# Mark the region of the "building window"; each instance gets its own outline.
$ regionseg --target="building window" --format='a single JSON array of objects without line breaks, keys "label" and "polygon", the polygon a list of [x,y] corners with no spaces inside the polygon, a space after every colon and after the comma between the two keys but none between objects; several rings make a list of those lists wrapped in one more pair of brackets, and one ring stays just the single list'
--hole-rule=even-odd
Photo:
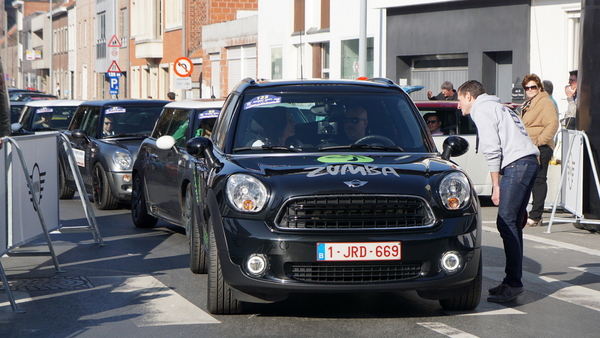
[{"label": "building window", "polygon": [[[359,73],[358,66],[359,39],[353,39],[342,41],[341,46],[341,79],[356,79]],[[373,45],[374,38],[367,38],[367,66],[366,77],[373,77],[374,50]]]},{"label": "building window", "polygon": [[303,32],[305,29],[305,0],[294,0],[294,31],[295,33],[299,32]]},{"label": "building window", "polygon": [[96,59],[106,59],[106,12],[97,14],[96,20],[97,24],[96,41]]},{"label": "building window", "polygon": [[329,55],[329,50],[330,42],[323,42],[321,43],[317,43],[312,45],[313,54],[312,67],[313,67],[312,76],[314,78],[318,78],[329,79],[329,62],[330,64]]},{"label": "building window", "polygon": [[228,92],[232,91],[233,87],[237,85],[241,80],[248,77],[255,78],[256,76],[256,45],[252,44],[252,45],[239,46],[235,47],[227,48]]},{"label": "building window", "polygon": [[274,47],[276,48],[272,48],[271,55],[271,79],[282,79],[282,47]]},{"label": "building window", "polygon": [[580,46],[580,11],[574,11],[572,12],[567,12],[568,24],[567,30],[568,47],[567,45],[568,57],[568,70],[575,70],[579,68]]},{"label": "building window", "polygon": [[120,39],[122,47],[127,47],[128,42],[129,38],[129,32],[128,27],[129,29],[128,16],[128,8],[122,8],[119,13],[119,19],[118,36]]}]

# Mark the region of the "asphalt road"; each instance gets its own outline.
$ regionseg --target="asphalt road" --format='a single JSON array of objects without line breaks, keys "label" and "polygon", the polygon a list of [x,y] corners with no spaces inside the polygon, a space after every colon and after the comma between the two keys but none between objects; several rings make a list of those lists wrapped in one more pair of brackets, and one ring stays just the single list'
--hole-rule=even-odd
[{"label": "asphalt road", "polygon": [[[497,285],[503,276],[504,258],[501,241],[495,227],[496,208],[488,203],[483,209],[484,223],[484,277],[481,303],[475,311],[460,313],[443,311],[436,301],[423,300],[414,293],[298,295],[276,304],[250,304],[242,315],[212,316],[205,311],[207,275],[194,275],[189,271],[187,241],[182,229],[160,222],[155,229],[136,229],[131,222],[129,210],[102,211],[94,210],[105,245],[101,246],[95,243],[90,233],[52,233],[51,238],[63,273],[57,273],[50,256],[4,256],[1,261],[22,314],[14,313],[7,300],[5,291],[0,289],[0,337],[296,337],[553,337],[598,337],[597,321],[600,310],[600,236],[575,228],[569,223],[553,224],[551,233],[546,233],[547,226],[525,229],[524,281],[526,293],[513,302],[503,305],[486,302],[487,289]],[[85,219],[79,200],[60,201],[62,226],[85,225]],[[25,249],[30,250],[48,250],[44,240],[37,240]]]}]

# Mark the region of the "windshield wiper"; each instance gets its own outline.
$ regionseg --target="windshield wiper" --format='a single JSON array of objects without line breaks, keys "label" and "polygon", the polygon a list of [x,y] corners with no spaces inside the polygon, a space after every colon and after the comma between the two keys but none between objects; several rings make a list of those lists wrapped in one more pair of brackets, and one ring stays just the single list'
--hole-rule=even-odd
[{"label": "windshield wiper", "polygon": [[389,151],[404,151],[401,147],[397,146],[384,146],[380,145],[362,144],[351,144],[349,145],[330,146],[322,147],[318,148],[319,151],[341,150],[346,149],[369,149]]},{"label": "windshield wiper", "polygon": [[283,146],[273,145],[262,145],[260,146],[250,147],[246,147],[236,148],[232,150],[236,152],[238,151],[255,150],[278,150],[296,152],[301,152],[302,150],[298,148],[291,148]]}]

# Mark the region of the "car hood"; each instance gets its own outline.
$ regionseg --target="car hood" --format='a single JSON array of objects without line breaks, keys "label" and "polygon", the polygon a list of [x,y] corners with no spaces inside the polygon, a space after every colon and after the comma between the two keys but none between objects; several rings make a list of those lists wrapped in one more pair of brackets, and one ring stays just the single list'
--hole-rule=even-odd
[{"label": "car hood", "polygon": [[287,191],[286,195],[357,194],[402,194],[419,195],[426,198],[430,197],[432,188],[445,171],[463,170],[451,162],[443,160],[432,154],[397,154],[391,155],[375,155],[371,154],[355,155],[342,154],[294,155],[286,154],[282,156],[250,157],[242,156],[230,159],[239,168],[230,168],[231,173],[236,172],[242,172],[248,174],[255,174],[263,179],[274,192]]},{"label": "car hood", "polygon": [[139,147],[143,140],[144,139],[137,138],[133,139],[131,138],[128,138],[124,139],[103,139],[102,142],[108,144],[122,148],[123,148],[130,152],[133,157],[134,161],[137,155]]}]

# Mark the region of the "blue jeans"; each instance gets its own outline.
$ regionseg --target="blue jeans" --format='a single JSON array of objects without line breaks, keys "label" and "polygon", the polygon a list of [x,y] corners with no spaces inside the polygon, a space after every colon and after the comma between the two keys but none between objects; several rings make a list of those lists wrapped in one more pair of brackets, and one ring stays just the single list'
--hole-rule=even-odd
[{"label": "blue jeans", "polygon": [[522,225],[524,220],[526,209],[535,180],[539,171],[539,166],[537,156],[530,155],[515,161],[504,168],[504,174],[500,181],[500,202],[498,207],[497,228],[503,240],[506,262],[504,283],[514,287],[522,287],[523,243],[523,238]]}]

